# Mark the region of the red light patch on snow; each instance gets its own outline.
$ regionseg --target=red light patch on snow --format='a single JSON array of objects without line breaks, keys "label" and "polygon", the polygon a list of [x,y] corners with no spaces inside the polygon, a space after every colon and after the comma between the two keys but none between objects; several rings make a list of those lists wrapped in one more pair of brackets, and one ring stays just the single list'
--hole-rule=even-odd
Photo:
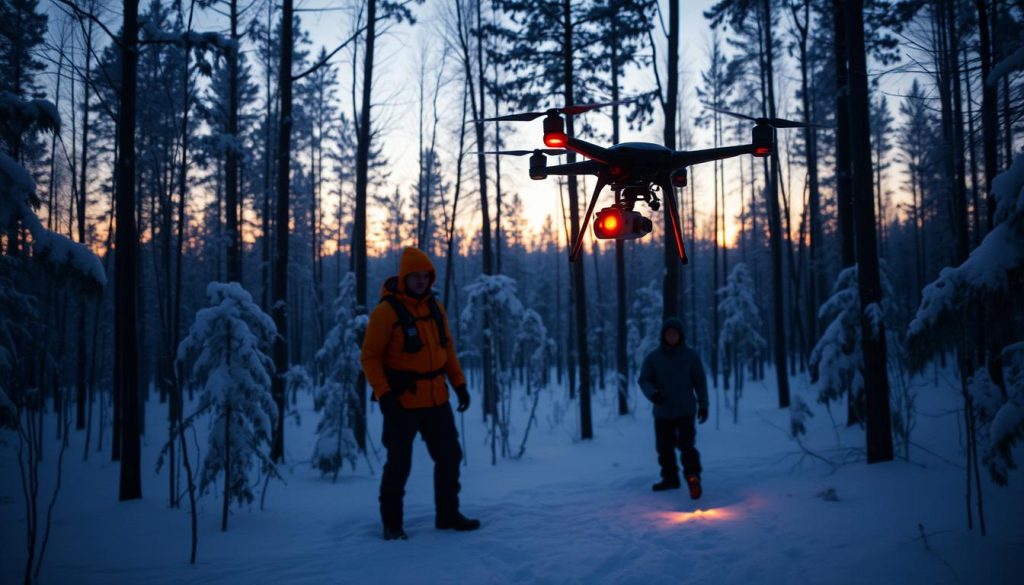
[{"label": "red light patch on snow", "polygon": [[733,520],[737,519],[739,515],[735,510],[728,508],[713,508],[705,510],[701,508],[691,512],[658,512],[653,515],[664,524],[671,525],[676,525],[699,521],[707,522]]}]

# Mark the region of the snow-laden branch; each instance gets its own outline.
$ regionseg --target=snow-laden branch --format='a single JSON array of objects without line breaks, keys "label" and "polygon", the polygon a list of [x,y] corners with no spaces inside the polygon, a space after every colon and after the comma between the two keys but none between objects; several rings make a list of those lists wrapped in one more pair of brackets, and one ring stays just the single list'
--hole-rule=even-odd
[{"label": "snow-laden branch", "polygon": [[989,74],[988,78],[985,81],[986,85],[995,86],[1000,79],[1019,69],[1024,69],[1024,47],[1020,47],[1013,53],[995,65]]},{"label": "snow-laden branch", "polygon": [[[19,223],[31,233],[34,253],[56,265],[67,264],[76,274],[101,287],[105,286],[107,279],[102,265],[99,260],[88,248],[44,227],[33,209],[39,205],[35,183],[28,171],[7,154],[0,153],[0,227],[10,227]],[[30,130],[57,132],[60,128],[60,116],[52,103],[44,100],[22,100],[10,92],[0,92],[0,129],[7,135],[19,136]]]}]

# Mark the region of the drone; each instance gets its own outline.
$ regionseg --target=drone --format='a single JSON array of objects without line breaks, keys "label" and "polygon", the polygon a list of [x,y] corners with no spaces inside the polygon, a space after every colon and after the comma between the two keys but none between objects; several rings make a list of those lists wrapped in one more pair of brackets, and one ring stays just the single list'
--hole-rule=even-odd
[{"label": "drone", "polygon": [[[634,209],[637,203],[644,203],[653,212],[659,211],[662,203],[658,192],[666,199],[668,217],[678,255],[683,265],[688,263],[683,241],[675,188],[687,186],[687,166],[749,154],[758,157],[769,157],[774,149],[774,129],[804,127],[809,125],[779,118],[753,117],[709,106],[719,112],[754,122],[751,143],[698,150],[674,150],[658,144],[642,142],[624,142],[608,147],[600,146],[566,134],[564,117],[580,114],[597,108],[635,102],[639,97],[621,101],[575,105],[541,111],[510,114],[483,119],[487,122],[529,122],[543,116],[543,139],[546,149],[488,151],[480,154],[490,154],[520,156],[529,155],[529,177],[534,180],[542,180],[554,175],[596,175],[597,181],[580,230],[571,247],[569,260],[574,263],[579,256],[585,233],[602,190],[609,186],[615,195],[615,203],[599,210],[594,221],[594,235],[600,239],[630,240],[644,237],[652,231],[653,221]],[[547,166],[547,156],[561,156],[571,151],[581,155],[589,160],[551,166]]]}]

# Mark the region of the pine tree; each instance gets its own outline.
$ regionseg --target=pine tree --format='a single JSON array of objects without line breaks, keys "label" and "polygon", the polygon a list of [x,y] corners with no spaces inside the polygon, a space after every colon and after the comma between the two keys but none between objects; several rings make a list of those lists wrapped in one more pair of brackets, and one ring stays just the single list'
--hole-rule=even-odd
[{"label": "pine tree", "polygon": [[206,287],[211,306],[197,312],[194,324],[178,349],[178,361],[182,364],[192,362],[190,372],[193,382],[202,386],[198,408],[189,418],[193,420],[207,413],[212,413],[211,429],[200,475],[200,489],[206,492],[220,474],[224,474],[222,529],[226,531],[230,502],[252,502],[254,498],[252,468],[257,463],[261,473],[276,475],[276,469],[268,453],[278,413],[270,387],[275,364],[266,353],[276,334],[275,322],[252,301],[252,296],[237,283],[212,283]]},{"label": "pine tree", "polygon": [[323,346],[316,354],[318,373],[315,408],[323,413],[317,427],[317,440],[313,455],[313,465],[324,474],[331,474],[335,480],[345,460],[354,466],[359,448],[353,432],[355,418],[363,415],[357,409],[356,383],[361,369],[359,362],[360,344],[367,325],[367,315],[358,313],[355,296],[355,275],[349,272],[341,279],[334,305],[335,313],[335,326],[328,332]]},{"label": "pine tree", "polygon": [[746,265],[741,262],[733,266],[726,285],[718,290],[719,301],[718,306],[723,318],[719,344],[716,350],[724,356],[726,368],[724,376],[728,376],[731,370],[734,380],[733,386],[734,394],[732,405],[734,422],[738,421],[738,402],[742,393],[744,378],[744,366],[768,345],[759,333],[761,322],[755,296],[752,278]]}]

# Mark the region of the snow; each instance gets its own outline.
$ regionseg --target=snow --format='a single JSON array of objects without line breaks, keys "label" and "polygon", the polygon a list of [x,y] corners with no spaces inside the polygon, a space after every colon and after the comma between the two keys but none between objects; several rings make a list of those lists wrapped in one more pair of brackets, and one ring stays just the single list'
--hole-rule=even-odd
[{"label": "snow", "polygon": [[59,112],[53,103],[44,99],[23,100],[13,93],[6,91],[0,91],[0,120],[4,124],[15,124],[23,130],[32,128],[49,131],[59,131],[61,125]]},{"label": "snow", "polygon": [[238,49],[238,43],[230,38],[215,32],[199,32],[195,31],[179,32],[169,32],[160,30],[151,23],[147,22],[143,24],[146,40],[154,42],[173,44],[181,46],[186,43],[191,47],[203,50],[215,48],[225,53]]},{"label": "snow", "polygon": [[964,301],[984,299],[985,295],[1007,292],[1010,274],[1024,263],[1024,154],[1016,158],[1011,168],[993,179],[993,191],[997,200],[996,225],[970,254],[963,263],[956,267],[947,267],[941,270],[938,278],[923,289],[921,303],[913,320],[908,328],[908,338],[923,338],[942,325],[945,318],[955,309],[963,309]]},{"label": "snow", "polygon": [[[617,417],[614,387],[594,394],[595,439],[581,443],[572,427],[577,405],[567,400],[565,389],[543,391],[525,457],[489,465],[487,430],[476,407],[458,419],[468,458],[462,477],[462,511],[483,520],[481,531],[463,534],[433,529],[432,466],[423,443],[417,440],[406,500],[407,542],[382,541],[376,499],[380,470],[380,415],[373,406],[369,416],[372,470],[362,457],[355,472],[347,466],[334,483],[307,460],[317,441],[311,397],[301,393],[296,407],[304,423],[287,418],[284,482],[271,482],[263,511],[257,503],[233,507],[229,531],[220,532],[220,488],[200,498],[198,565],[190,566],[188,510],[167,508],[167,473],[153,473],[153,462],[166,435],[165,410],[155,399],[146,406],[148,421],[143,453],[143,501],[116,502],[118,467],[105,456],[68,457],[40,583],[111,584],[126,583],[559,583],[715,584],[1018,583],[1024,568],[1024,476],[1014,470],[1008,487],[999,488],[983,477],[988,537],[966,529],[958,392],[953,371],[938,372],[918,401],[922,415],[909,460],[870,465],[863,462],[863,430],[833,424],[800,377],[793,377],[793,392],[814,413],[801,440],[805,447],[833,461],[830,465],[804,453],[788,436],[789,412],[777,408],[774,384],[748,381],[740,424],[701,425],[697,435],[704,462],[705,497],[694,504],[682,491],[652,493],[649,485],[658,479],[652,422],[646,406],[631,416]],[[24,522],[11,433],[0,435],[0,508],[0,583],[20,582],[24,551]],[[513,439],[521,437],[529,403],[517,386],[512,417]],[[43,462],[43,492],[53,483],[53,457]],[[81,453],[83,434],[72,432],[69,453]],[[47,432],[47,453],[55,453],[58,442]],[[197,443],[202,444],[205,425],[199,423]]]},{"label": "snow", "polygon": [[986,85],[994,85],[1003,77],[1019,69],[1024,68],[1024,47],[1020,47],[1013,53],[999,62],[992,68],[986,81]]},{"label": "snow", "polygon": [[79,275],[101,288],[106,284],[107,280],[105,271],[101,262],[88,248],[44,227],[28,202],[34,197],[35,185],[27,171],[6,154],[0,153],[0,226],[7,226],[19,220],[32,235],[34,253],[59,266],[66,265]]}]

